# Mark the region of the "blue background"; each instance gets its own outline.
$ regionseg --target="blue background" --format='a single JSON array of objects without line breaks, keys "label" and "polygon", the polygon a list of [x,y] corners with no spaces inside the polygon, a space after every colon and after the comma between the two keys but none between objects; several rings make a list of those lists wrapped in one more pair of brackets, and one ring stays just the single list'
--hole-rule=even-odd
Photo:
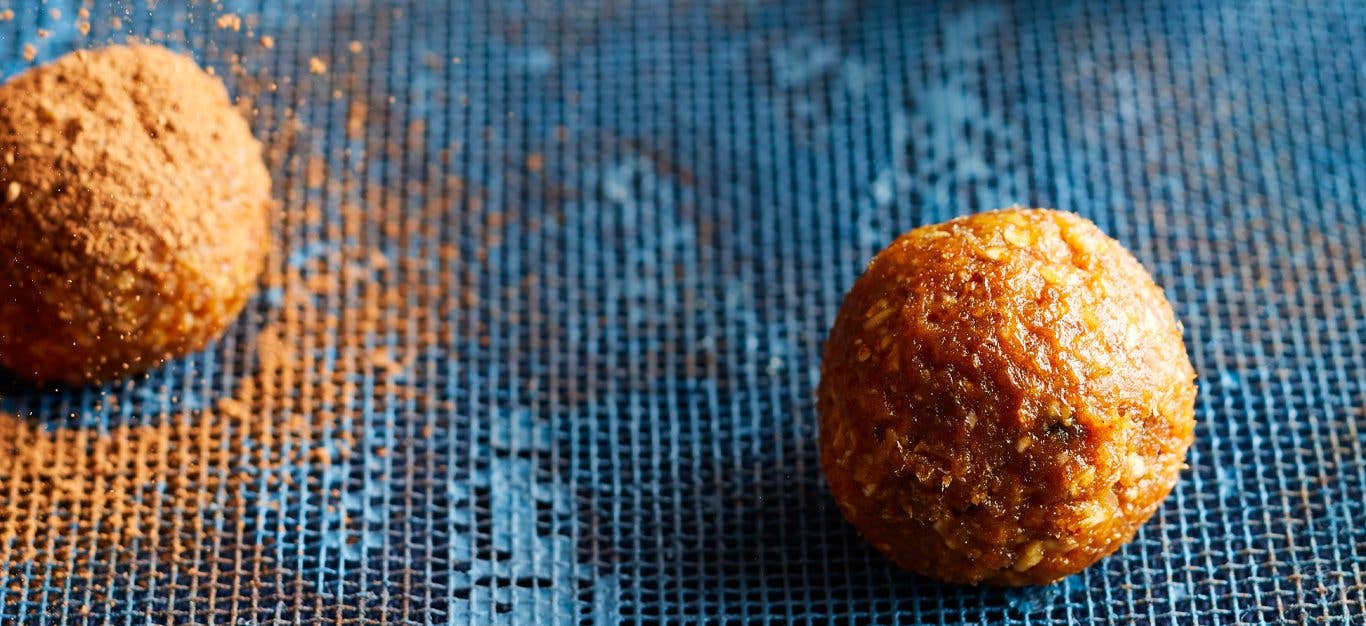
[{"label": "blue background", "polygon": [[[91,5],[90,34],[75,29],[76,1],[14,6],[15,19],[0,23],[0,72],[24,70],[23,45],[35,44],[39,61],[132,34],[190,52],[254,101],[253,128],[267,145],[281,211],[275,273],[315,276],[343,287],[309,306],[341,318],[340,329],[290,348],[324,371],[356,350],[388,349],[408,364],[396,375],[349,369],[332,419],[284,439],[230,438],[231,469],[250,478],[213,492],[207,507],[164,514],[205,523],[187,563],[136,545],[108,546],[67,537],[87,572],[59,577],[39,560],[0,562],[0,616],[15,623],[580,623],[712,621],[734,623],[1366,623],[1366,102],[1366,4],[1352,1],[946,2],[620,2],[571,3],[176,3]],[[946,586],[894,569],[841,520],[819,473],[813,400],[821,343],[843,294],[871,255],[901,231],[961,214],[1019,203],[1078,211],[1121,241],[1150,269],[1181,317],[1200,387],[1190,469],[1153,520],[1121,552],[1052,587],[1011,590]],[[103,433],[161,415],[191,424],[257,369],[257,331],[290,316],[289,280],[266,288],[219,343],[147,375],[96,389],[40,390],[6,382],[0,407],[47,428]],[[385,310],[417,324],[361,324],[345,305],[371,285],[424,284],[429,290]],[[354,249],[381,251],[389,266],[343,281],[337,258]],[[252,418],[283,425],[302,409],[255,405]],[[240,32],[216,24],[222,13],[252,16]],[[345,185],[309,181],[314,161]],[[303,374],[293,398],[318,390]],[[309,73],[311,57],[328,63],[326,74]],[[359,98],[363,125],[347,126]],[[290,459],[255,469],[253,458]]]}]

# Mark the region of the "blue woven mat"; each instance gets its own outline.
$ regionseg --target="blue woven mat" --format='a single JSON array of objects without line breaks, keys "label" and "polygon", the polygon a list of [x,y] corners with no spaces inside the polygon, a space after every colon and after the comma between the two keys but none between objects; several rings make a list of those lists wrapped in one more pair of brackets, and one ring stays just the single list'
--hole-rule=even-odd
[{"label": "blue woven mat", "polygon": [[[159,3],[15,3],[0,22],[0,70],[7,76],[68,51],[135,36],[187,51],[226,79],[266,145],[279,199],[277,252],[259,295],[221,342],[140,378],[90,389],[37,390],[9,381],[0,387],[6,475],[0,477],[0,615],[6,623],[737,623],[1366,623],[1366,71],[1366,6],[1359,2],[738,2],[600,2],[467,4]],[[1017,203],[1076,210],[1122,241],[1150,268],[1183,319],[1200,387],[1190,469],[1154,519],[1119,553],[1052,587],[1017,590],[945,586],[894,569],[854,533],[833,506],[818,468],[813,400],[821,344],[842,295],[874,252],[901,231],[963,213]]]}]

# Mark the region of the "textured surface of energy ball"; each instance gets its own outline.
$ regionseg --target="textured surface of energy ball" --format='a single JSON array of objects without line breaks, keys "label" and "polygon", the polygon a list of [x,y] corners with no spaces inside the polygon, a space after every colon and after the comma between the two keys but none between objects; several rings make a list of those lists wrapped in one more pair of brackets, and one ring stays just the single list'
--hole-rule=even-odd
[{"label": "textured surface of energy ball", "polygon": [[1194,373],[1182,343],[1182,329],[1161,290],[1132,255],[1088,220],[1060,211],[1009,209],[979,214],[913,230],[876,255],[844,300],[825,348],[818,400],[822,465],[840,510],[868,541],[902,567],[950,582],[1016,585],[1047,583],[1078,571],[1122,546],[1153,513],[1176,482],[1193,436]]},{"label": "textured surface of energy ball", "polygon": [[22,377],[37,381],[86,382],[135,373],[199,348],[218,336],[243,307],[262,268],[267,244],[270,183],[260,148],[242,115],[231,105],[224,84],[184,56],[153,46],[116,46],[76,52],[18,76],[0,88],[0,318],[0,363]]}]

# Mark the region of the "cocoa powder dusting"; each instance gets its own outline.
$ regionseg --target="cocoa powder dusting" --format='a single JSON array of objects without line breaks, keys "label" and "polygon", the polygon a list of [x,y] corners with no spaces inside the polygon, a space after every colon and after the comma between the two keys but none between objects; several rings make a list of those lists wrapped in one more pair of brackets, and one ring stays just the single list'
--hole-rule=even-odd
[{"label": "cocoa powder dusting", "polygon": [[[417,333],[426,320],[425,312],[406,310],[410,292],[424,309],[438,293],[408,284],[382,288],[358,275],[341,279],[337,289],[358,294],[333,317],[317,307],[304,275],[295,268],[270,273],[265,281],[288,294],[256,337],[256,370],[239,383],[235,392],[214,402],[212,409],[171,411],[104,428],[45,427],[33,419],[0,413],[0,440],[8,443],[0,462],[0,562],[14,568],[29,562],[47,573],[48,585],[61,585],[74,577],[97,591],[115,585],[118,574],[71,565],[88,559],[90,550],[112,550],[120,561],[152,557],[169,569],[170,576],[209,577],[211,573],[189,570],[215,540],[210,510],[225,518],[221,527],[243,535],[248,493],[261,480],[268,488],[293,482],[296,467],[312,467],[315,472],[335,463],[347,462],[357,450],[355,430],[346,425],[360,422],[361,391],[353,381],[370,375],[379,381],[375,407],[404,396],[392,382],[416,357],[403,348],[365,350],[366,335],[389,327],[401,334]],[[228,538],[245,559],[267,570],[277,567],[269,550],[239,536]],[[330,368],[317,355],[337,330],[341,358]],[[54,527],[83,539],[77,543],[53,541]],[[354,257],[384,259],[377,250],[356,250]],[[364,215],[347,214],[347,222],[359,224]],[[271,267],[283,266],[283,253],[276,253]],[[382,271],[372,263],[365,271]]]},{"label": "cocoa powder dusting", "polygon": [[[278,296],[253,301],[240,323],[248,340],[229,351],[252,356],[234,386],[199,409],[121,409],[115,393],[104,402],[113,423],[101,426],[51,425],[50,416],[0,414],[0,440],[8,443],[0,462],[0,566],[45,573],[23,580],[90,590],[75,611],[101,613],[115,602],[104,590],[155,584],[207,602],[208,611],[230,591],[234,602],[261,597],[260,583],[273,577],[295,605],[323,614],[340,606],[317,596],[250,529],[263,509],[274,510],[282,526],[265,529],[270,533],[295,534],[281,512],[299,490],[322,496],[322,476],[329,466],[350,464],[363,447],[373,455],[398,453],[365,440],[363,414],[402,413],[431,403],[406,381],[429,349],[450,349],[452,307],[478,305],[479,274],[455,246],[428,244],[419,250],[383,242],[440,241],[438,230],[460,212],[482,207],[484,194],[458,178],[427,170],[430,189],[400,181],[387,190],[366,181],[365,169],[388,152],[421,150],[422,126],[385,134],[395,101],[367,85],[368,50],[385,49],[385,41],[352,42],[326,78],[305,82],[301,76],[329,73],[321,56],[310,57],[289,76],[272,75],[261,57],[273,54],[278,34],[260,36],[252,51],[219,59],[223,76],[232,76],[239,107],[265,142],[265,159],[276,179],[344,201],[330,208],[289,195],[273,214],[272,237],[259,288]],[[321,157],[320,132],[309,127],[311,107],[332,100],[334,88],[346,102],[345,136],[368,147],[335,163]],[[332,482],[329,512],[338,515],[333,530],[346,536],[355,526]],[[311,262],[291,263],[290,254],[321,241],[336,246]],[[159,149],[152,145],[120,148],[136,161]],[[29,189],[16,181],[0,198],[28,197]],[[41,589],[16,590],[11,599],[36,601]],[[478,226],[496,240],[502,228],[495,220]],[[141,119],[154,134],[164,121],[153,115]],[[216,23],[230,35],[241,27],[237,19]],[[286,500],[258,501],[264,491]],[[404,210],[413,202],[424,205],[421,213]],[[436,259],[436,278],[430,265],[414,259]],[[66,119],[57,105],[51,121]],[[367,395],[358,381],[374,381]],[[149,231],[164,225],[141,221]],[[52,133],[69,130],[54,122]]]}]

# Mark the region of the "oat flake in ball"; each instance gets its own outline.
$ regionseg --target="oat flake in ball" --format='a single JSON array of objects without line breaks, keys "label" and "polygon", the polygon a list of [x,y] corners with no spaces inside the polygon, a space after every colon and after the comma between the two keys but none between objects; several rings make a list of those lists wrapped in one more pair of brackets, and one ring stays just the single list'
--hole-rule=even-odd
[{"label": "oat flake in ball", "polygon": [[18,76],[0,88],[0,363],[18,375],[35,381],[87,382],[135,373],[203,346],[218,335],[241,310],[263,266],[267,243],[270,182],[258,144],[241,114],[232,107],[223,84],[186,57],[159,47],[135,45],[76,52]]},{"label": "oat flake in ball", "polygon": [[1181,328],[1161,290],[1131,254],[1085,219],[1060,211],[1011,209],[979,214],[913,230],[876,255],[844,300],[826,345],[818,397],[822,466],[844,516],[877,548],[902,567],[950,582],[1016,585],[1046,583],[1077,572],[1126,543],[1172,489],[1193,436],[1194,373],[1184,349]]}]

